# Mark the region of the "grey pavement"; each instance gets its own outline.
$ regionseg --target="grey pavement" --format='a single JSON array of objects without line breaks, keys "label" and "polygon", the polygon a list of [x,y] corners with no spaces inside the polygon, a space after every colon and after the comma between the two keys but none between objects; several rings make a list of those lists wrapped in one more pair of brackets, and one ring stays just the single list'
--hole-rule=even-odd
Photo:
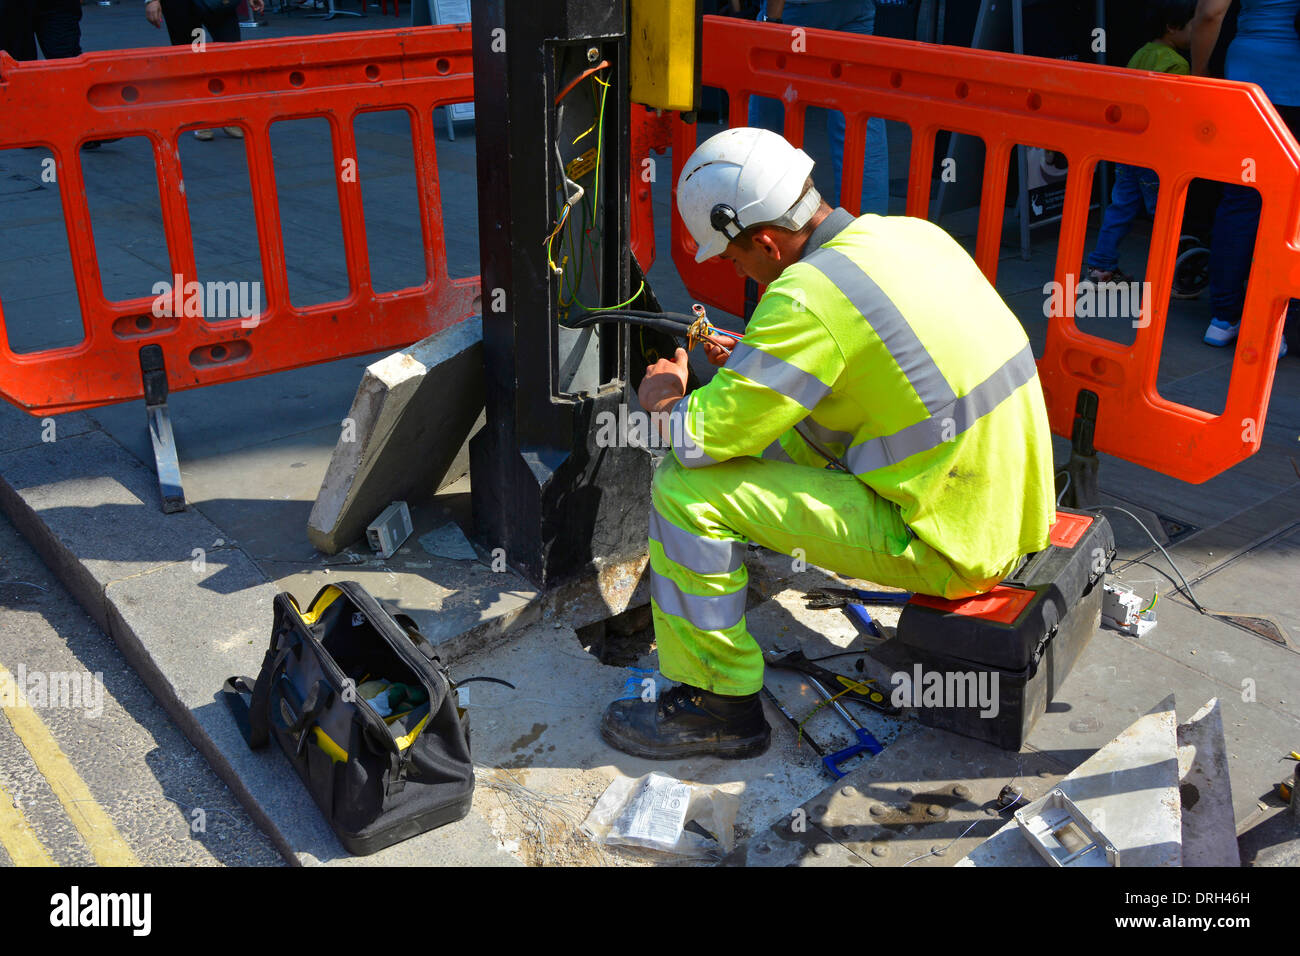
[{"label": "grey pavement", "polygon": [[[71,820],[77,808],[64,805],[33,760],[47,758],[55,745],[66,755],[93,798],[105,810],[129,849],[144,865],[283,865],[285,860],[169,717],[119,650],[77,604],[6,518],[0,515],[0,663],[27,692],[32,710],[48,730],[48,736],[20,737],[6,717],[0,719],[0,786],[53,860],[60,865],[87,865],[95,861],[90,848]],[[81,693],[48,694],[55,680],[68,687],[64,674],[83,679]]]},{"label": "grey pavement", "polygon": [[[369,862],[644,863],[644,858],[594,854],[573,837],[574,803],[553,804],[554,839],[529,842],[526,821],[499,775],[506,770],[542,793],[590,804],[615,772],[642,773],[648,768],[605,749],[594,732],[598,708],[619,691],[627,673],[594,662],[575,635],[586,620],[512,573],[426,554],[416,539],[450,517],[468,527],[469,494],[464,482],[412,506],[416,534],[386,563],[359,546],[327,559],[306,539],[306,520],[368,356],[172,395],[170,404],[190,510],[166,517],[159,512],[142,402],[56,417],[57,441],[42,440],[42,422],[0,407],[0,505],[142,675],[170,714],[275,840],[300,862],[348,862],[279,755],[248,755],[213,695],[226,675],[255,669],[269,631],[269,597],[281,589],[306,600],[328,581],[351,577],[411,613],[462,673],[489,673],[522,683],[519,696],[474,684],[475,759],[483,766],[474,812],[465,822],[385,851]],[[1237,821],[1250,815],[1283,772],[1277,758],[1300,743],[1300,614],[1294,592],[1300,540],[1300,355],[1279,361],[1261,452],[1219,477],[1194,486],[1103,455],[1099,481],[1107,503],[1133,510],[1171,541],[1169,551],[1212,617],[1173,592],[1169,565],[1131,518],[1110,511],[1120,544],[1117,576],[1148,596],[1159,587],[1159,627],[1141,641],[1100,630],[1028,743],[1055,775],[1066,774],[1172,691],[1182,721],[1213,696],[1222,699]],[[0,290],[15,349],[68,345],[80,335],[56,193],[39,182],[39,154],[0,154]],[[346,291],[328,155],[308,120],[274,143],[294,302],[324,302]],[[96,238],[113,294],[144,295],[168,270],[150,190],[122,190],[145,154],[126,141],[83,156],[94,213],[113,224]],[[223,280],[258,276],[242,145],[220,137],[182,145],[187,183],[193,183],[199,265]],[[412,182],[402,117],[386,115],[364,132],[359,166],[368,219],[386,227],[370,231],[377,284],[397,288],[418,278],[420,236],[404,197]],[[751,834],[814,797],[827,782],[775,719],[780,746],[753,767],[702,762],[677,768],[680,777],[749,787],[742,825]],[[1218,411],[1234,354],[1199,343],[1208,315],[1203,301],[1177,302],[1170,312],[1159,385],[1162,394]],[[453,143],[438,124],[438,158],[452,275],[478,272],[473,126],[461,123]],[[1033,258],[1022,261],[1009,213],[997,284],[1040,351],[1045,333],[1043,284],[1053,279],[1057,242],[1052,228],[1035,231]],[[664,308],[686,311],[692,301],[668,259],[669,157],[661,157],[654,187],[658,257],[648,276]],[[158,37],[130,7],[86,7],[86,49],[143,44]],[[270,31],[358,29],[381,25],[374,17],[329,22],[274,18]],[[1140,274],[1148,229],[1140,222],[1123,247],[1125,268]],[[941,223],[972,249],[974,216],[955,212]],[[906,171],[906,136],[892,136],[893,171]],[[797,626],[768,602],[774,628]],[[1057,439],[1057,462],[1065,462],[1069,443]],[[823,160],[826,144],[813,139],[809,151]]]}]

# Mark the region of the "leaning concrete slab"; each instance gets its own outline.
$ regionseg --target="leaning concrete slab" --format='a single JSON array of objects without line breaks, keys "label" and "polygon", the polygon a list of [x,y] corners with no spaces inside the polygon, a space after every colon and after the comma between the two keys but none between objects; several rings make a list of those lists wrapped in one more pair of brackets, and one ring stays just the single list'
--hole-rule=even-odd
[{"label": "leaning concrete slab", "polygon": [[333,555],[362,536],[367,525],[393,500],[425,498],[448,481],[454,481],[467,471],[467,457],[461,451],[480,418],[484,404],[481,319],[474,317],[439,332],[366,368],[308,521],[308,536],[316,548]]},{"label": "leaning concrete slab", "polygon": [[[1172,694],[1063,779],[1058,786],[1119,849],[1122,867],[1182,866],[1182,833],[1174,698]],[[1048,866],[1024,836],[1013,819],[959,861],[957,866]]]},{"label": "leaning concrete slab", "polygon": [[1186,723],[1177,727],[1184,866],[1240,866],[1240,855],[1236,833],[1227,751],[1223,733],[1223,711],[1217,698],[1209,701]]}]

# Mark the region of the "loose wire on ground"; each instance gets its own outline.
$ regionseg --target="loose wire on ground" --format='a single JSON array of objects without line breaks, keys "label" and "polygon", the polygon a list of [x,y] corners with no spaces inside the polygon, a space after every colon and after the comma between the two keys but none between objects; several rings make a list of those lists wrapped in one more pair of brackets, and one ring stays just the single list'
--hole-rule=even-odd
[{"label": "loose wire on ground", "polygon": [[1196,598],[1189,584],[1169,554],[1146,525],[1135,515],[1125,509],[1116,506],[1098,505],[1096,509],[1117,511],[1126,515],[1138,524],[1164,556],[1178,577],[1182,585],[1180,589],[1184,591],[1198,612],[1202,614],[1209,614],[1207,610]]}]

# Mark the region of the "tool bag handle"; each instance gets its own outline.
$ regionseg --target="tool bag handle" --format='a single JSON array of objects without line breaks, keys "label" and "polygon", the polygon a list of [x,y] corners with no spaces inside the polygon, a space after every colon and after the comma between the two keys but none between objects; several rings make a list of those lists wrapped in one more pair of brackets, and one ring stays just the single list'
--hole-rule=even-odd
[{"label": "tool bag handle", "polygon": [[[265,747],[269,741],[269,707],[272,677],[289,653],[296,651],[301,654],[301,637],[295,633],[293,627],[283,615],[276,615],[281,625],[274,635],[266,652],[256,681],[246,676],[235,675],[225,681],[222,688],[222,697],[250,749],[256,750]],[[288,594],[277,595],[276,602],[287,597],[296,613],[297,605]]]}]

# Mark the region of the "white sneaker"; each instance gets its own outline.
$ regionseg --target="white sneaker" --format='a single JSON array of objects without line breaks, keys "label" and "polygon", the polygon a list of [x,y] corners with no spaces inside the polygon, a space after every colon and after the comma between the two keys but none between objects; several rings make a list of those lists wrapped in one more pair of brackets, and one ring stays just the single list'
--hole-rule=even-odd
[{"label": "white sneaker", "polygon": [[200,129],[194,131],[195,138],[201,141],[211,141],[214,137],[214,133],[212,129],[208,128]]},{"label": "white sneaker", "polygon": [[235,126],[229,126],[225,127],[222,127],[227,136],[238,139],[244,139],[244,133],[241,127]]},{"label": "white sneaker", "polygon": [[1214,317],[1207,328],[1202,340],[1207,344],[1218,347],[1226,346],[1235,340],[1238,334],[1240,323],[1232,324]]}]

